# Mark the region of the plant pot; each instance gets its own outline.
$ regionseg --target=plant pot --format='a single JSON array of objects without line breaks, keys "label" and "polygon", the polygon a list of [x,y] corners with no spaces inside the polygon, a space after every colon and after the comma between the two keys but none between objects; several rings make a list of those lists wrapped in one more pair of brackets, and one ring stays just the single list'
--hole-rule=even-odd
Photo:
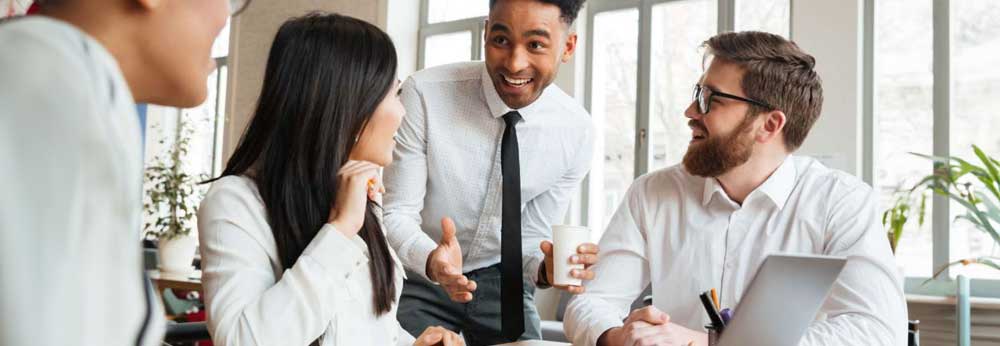
[{"label": "plant pot", "polygon": [[185,235],[165,240],[160,240],[158,245],[159,259],[159,268],[162,273],[176,274],[181,275],[188,275],[195,269],[192,265],[196,249],[196,239],[190,235]]}]

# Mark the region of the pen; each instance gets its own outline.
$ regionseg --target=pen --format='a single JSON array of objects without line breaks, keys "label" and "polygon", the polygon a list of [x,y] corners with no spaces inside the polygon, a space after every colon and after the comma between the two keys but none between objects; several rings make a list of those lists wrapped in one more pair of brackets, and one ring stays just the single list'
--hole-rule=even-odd
[{"label": "pen", "polygon": [[721,308],[720,302],[715,288],[713,288],[709,291],[711,292],[711,297],[714,303],[716,310],[720,310]]},{"label": "pen", "polygon": [[722,319],[719,313],[716,309],[710,297],[710,290],[709,292],[705,292],[700,295],[700,298],[705,309],[707,314],[708,314],[712,324],[716,329],[716,330],[720,332],[725,328],[725,323]]}]

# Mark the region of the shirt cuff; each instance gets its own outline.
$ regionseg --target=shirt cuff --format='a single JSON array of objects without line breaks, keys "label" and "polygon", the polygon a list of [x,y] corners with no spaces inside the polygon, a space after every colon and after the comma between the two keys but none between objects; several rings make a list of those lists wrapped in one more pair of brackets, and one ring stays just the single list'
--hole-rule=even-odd
[{"label": "shirt cuff", "polygon": [[[325,224],[302,253],[317,262],[327,274],[327,278],[338,282],[340,278],[349,279],[356,268],[366,264],[367,260],[362,249],[340,232],[332,224]],[[368,273],[364,269],[361,273]]]},{"label": "shirt cuff", "polygon": [[428,276],[426,271],[428,258],[432,251],[436,249],[438,245],[422,232],[419,232],[406,244],[400,247],[399,255],[402,257],[404,262],[410,270],[422,276],[423,278],[433,282]]},{"label": "shirt cuff", "polygon": [[405,329],[398,325],[396,345],[401,346],[409,346],[413,345],[416,340],[415,337],[410,334]]},{"label": "shirt cuff", "polygon": [[587,333],[588,345],[596,345],[601,335],[613,328],[623,327],[623,322],[619,320],[609,319],[600,319],[592,322],[586,332]]}]

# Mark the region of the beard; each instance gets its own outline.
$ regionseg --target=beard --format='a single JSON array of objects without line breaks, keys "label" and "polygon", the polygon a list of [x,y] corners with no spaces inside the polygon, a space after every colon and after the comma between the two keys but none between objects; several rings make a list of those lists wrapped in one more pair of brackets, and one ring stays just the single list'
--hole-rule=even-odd
[{"label": "beard", "polygon": [[[702,177],[717,177],[748,161],[752,153],[754,141],[751,130],[753,122],[753,117],[747,117],[736,129],[727,135],[717,136],[707,136],[704,140],[693,143],[689,146],[682,162],[685,168],[690,174]],[[690,120],[689,126],[696,127],[706,130],[705,126],[694,120]]]}]

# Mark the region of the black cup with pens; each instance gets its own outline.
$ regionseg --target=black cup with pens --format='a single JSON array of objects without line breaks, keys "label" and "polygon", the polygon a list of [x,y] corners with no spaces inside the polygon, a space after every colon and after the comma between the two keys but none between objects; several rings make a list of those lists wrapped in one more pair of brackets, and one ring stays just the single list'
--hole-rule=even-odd
[{"label": "black cup with pens", "polygon": [[714,288],[699,295],[701,301],[709,317],[711,323],[705,327],[707,331],[709,346],[713,346],[717,345],[719,338],[724,331],[726,324],[732,319],[732,312],[729,308],[718,310],[721,308],[717,292]]}]

